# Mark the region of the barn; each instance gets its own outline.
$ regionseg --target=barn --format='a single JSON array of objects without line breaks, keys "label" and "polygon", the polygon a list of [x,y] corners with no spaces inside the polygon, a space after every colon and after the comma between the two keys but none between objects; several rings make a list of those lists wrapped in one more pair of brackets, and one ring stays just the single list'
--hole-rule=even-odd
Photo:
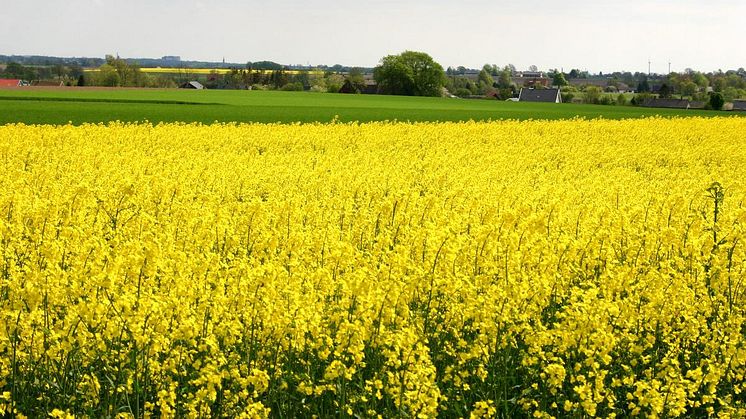
[{"label": "barn", "polygon": [[524,88],[526,87],[520,89],[519,98],[519,102],[534,102],[557,103],[562,103],[560,88],[546,89],[542,89]]},{"label": "barn", "polygon": [[359,92],[359,91],[348,78],[344,83],[339,90],[339,93],[350,94],[360,93]]},{"label": "barn", "polygon": [[704,102],[690,101],[686,99],[666,98],[651,98],[642,103],[641,106],[648,107],[659,108],[682,109],[704,109],[705,105]]},{"label": "barn", "polygon": [[190,81],[182,84],[178,87],[185,89],[195,89],[200,90],[204,89],[204,87],[200,82],[196,81]]}]

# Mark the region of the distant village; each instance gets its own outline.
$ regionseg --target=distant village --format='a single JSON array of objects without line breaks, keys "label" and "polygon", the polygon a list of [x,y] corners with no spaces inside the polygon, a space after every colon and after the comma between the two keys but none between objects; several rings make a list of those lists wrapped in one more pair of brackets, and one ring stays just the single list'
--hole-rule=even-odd
[{"label": "distant village", "polygon": [[[323,66],[283,65],[268,61],[240,64],[233,63],[184,61],[178,55],[158,58],[123,59],[117,56],[101,58],[68,58],[33,56],[0,56],[0,88],[142,87],[148,88],[224,89],[306,91],[348,94],[389,94],[376,76],[376,68],[345,67],[341,65]],[[579,103],[603,105],[626,105],[665,108],[746,111],[746,70],[742,69],[704,73],[689,69],[679,73],[671,71],[667,74],[619,72],[594,74],[576,69],[566,72],[556,69],[542,71],[534,66],[522,71],[511,65],[500,66],[487,64],[481,70],[462,67],[444,69],[442,85],[437,94],[455,99],[563,103]]]}]

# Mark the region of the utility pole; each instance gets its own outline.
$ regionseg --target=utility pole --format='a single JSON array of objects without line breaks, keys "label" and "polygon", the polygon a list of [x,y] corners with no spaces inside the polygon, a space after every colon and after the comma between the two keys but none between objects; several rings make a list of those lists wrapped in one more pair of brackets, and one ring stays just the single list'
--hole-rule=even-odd
[{"label": "utility pole", "polygon": [[648,76],[652,75],[651,74],[651,62],[649,58],[648,63]]},{"label": "utility pole", "polygon": [[668,65],[668,74],[671,74],[671,63],[669,60]]}]

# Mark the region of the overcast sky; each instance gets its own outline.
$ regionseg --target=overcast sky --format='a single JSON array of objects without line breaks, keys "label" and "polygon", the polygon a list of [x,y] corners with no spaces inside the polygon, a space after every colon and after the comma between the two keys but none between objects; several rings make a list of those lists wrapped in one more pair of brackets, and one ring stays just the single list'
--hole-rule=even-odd
[{"label": "overcast sky", "polygon": [[706,71],[746,67],[746,1],[742,0],[550,0],[509,1],[493,0],[369,0],[365,1],[293,0],[116,0],[48,0],[26,1],[0,0],[0,54],[104,57],[116,53],[123,57],[160,57],[164,55],[180,55],[182,59],[237,62],[270,60],[286,64],[337,64],[374,67],[382,56],[408,50],[426,51],[444,66],[481,67],[484,63],[515,64],[520,70],[536,64],[540,69],[561,68],[566,71],[577,68],[594,72],[618,70],[647,71],[648,59],[652,61],[652,72],[667,72],[669,60],[673,71],[680,71],[688,67]]}]

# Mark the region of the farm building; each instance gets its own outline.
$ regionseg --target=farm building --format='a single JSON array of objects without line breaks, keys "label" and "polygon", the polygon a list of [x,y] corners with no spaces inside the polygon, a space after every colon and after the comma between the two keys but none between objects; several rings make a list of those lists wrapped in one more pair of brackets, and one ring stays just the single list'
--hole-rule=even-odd
[{"label": "farm building", "polygon": [[704,102],[691,102],[686,99],[662,98],[652,98],[645,101],[641,106],[648,107],[659,108],[682,109],[700,109],[704,108]]},{"label": "farm building", "polygon": [[591,86],[595,86],[604,89],[609,85],[609,80],[604,78],[602,79],[595,78],[591,79],[587,78],[569,78],[568,83],[572,86],[578,87]]},{"label": "farm building", "polygon": [[734,100],[732,110],[735,111],[746,111],[746,100]]},{"label": "farm building", "polygon": [[19,87],[24,85],[23,81],[19,79],[0,79],[0,88],[5,87]]},{"label": "farm building", "polygon": [[516,77],[531,78],[544,78],[545,76],[546,75],[542,72],[536,71],[527,71],[516,74]]},{"label": "farm building", "polygon": [[378,92],[378,84],[374,81],[376,80],[366,80],[365,85],[365,86],[361,92],[361,93],[366,94],[377,94]]},{"label": "farm building", "polygon": [[688,110],[689,109],[705,109],[706,104],[705,103],[704,101],[690,101]]},{"label": "farm building", "polygon": [[349,80],[345,80],[344,84],[342,86],[339,90],[339,93],[352,94],[359,93],[358,89],[354,86],[352,82],[348,79]]},{"label": "farm building", "polygon": [[204,87],[200,82],[196,81],[190,81],[182,84],[178,87],[185,89],[196,89],[200,90],[204,89]]},{"label": "farm building", "polygon": [[522,102],[537,102],[558,103],[562,103],[561,94],[560,89],[537,89],[527,88],[523,87],[520,91],[518,100]]}]

